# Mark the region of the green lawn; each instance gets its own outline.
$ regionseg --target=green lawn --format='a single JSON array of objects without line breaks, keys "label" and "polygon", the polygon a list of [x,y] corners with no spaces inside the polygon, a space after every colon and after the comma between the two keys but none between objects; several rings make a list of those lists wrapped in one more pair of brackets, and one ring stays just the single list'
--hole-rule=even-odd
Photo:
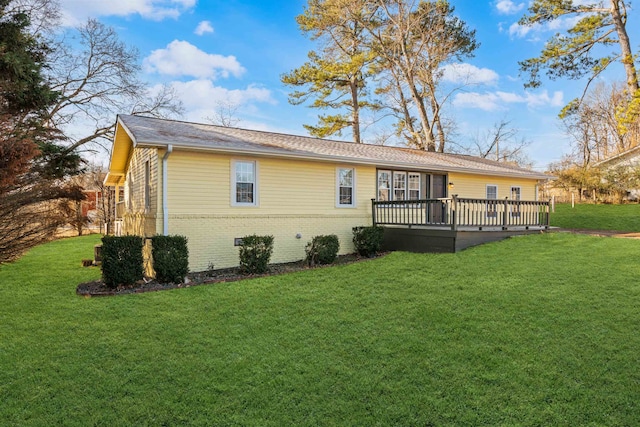
[{"label": "green lawn", "polygon": [[453,254],[419,254],[397,253],[371,261],[268,278],[135,295],[87,299],[74,295],[76,284],[99,277],[99,270],[80,268],[80,259],[90,257],[97,238],[91,236],[55,242],[36,248],[15,264],[0,267],[0,425],[40,426],[63,425],[247,425],[254,426],[313,425],[568,425],[640,425],[640,316],[640,241],[554,233],[515,238]]},{"label": "green lawn", "polygon": [[610,230],[636,232],[640,232],[640,204],[607,205],[603,204],[576,204],[574,209],[570,204],[556,204],[555,212],[551,214],[551,225],[565,228],[580,229]]}]

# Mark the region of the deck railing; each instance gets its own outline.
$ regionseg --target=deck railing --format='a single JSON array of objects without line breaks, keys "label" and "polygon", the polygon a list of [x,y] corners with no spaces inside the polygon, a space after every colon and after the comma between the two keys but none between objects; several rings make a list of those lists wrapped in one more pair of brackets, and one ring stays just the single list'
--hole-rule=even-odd
[{"label": "deck railing", "polygon": [[502,199],[483,199],[461,198],[454,196],[452,198],[430,199],[395,201],[377,201],[372,198],[372,213],[374,225],[434,226],[455,230],[460,227],[485,228],[496,228],[505,229],[510,228],[549,227],[549,201],[529,201]]}]

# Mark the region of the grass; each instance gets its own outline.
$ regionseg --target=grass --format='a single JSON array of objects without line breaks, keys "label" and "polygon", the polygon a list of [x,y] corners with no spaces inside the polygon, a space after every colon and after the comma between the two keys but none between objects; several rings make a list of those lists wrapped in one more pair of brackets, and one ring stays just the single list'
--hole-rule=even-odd
[{"label": "grass", "polygon": [[243,425],[256,426],[309,425],[636,425],[640,424],[640,324],[639,241],[558,233],[520,237],[452,254],[420,254],[396,253],[371,261],[268,278],[128,296],[84,299],[73,294],[77,283],[98,277],[99,270],[80,267],[80,259],[90,257],[96,238],[91,236],[55,242],[36,248],[15,264],[0,267],[0,425]]},{"label": "grass", "polygon": [[611,205],[601,204],[576,204],[574,209],[570,204],[556,204],[555,212],[551,214],[551,225],[564,228],[577,229],[612,230],[619,231],[636,232],[640,231],[640,204],[634,204]]}]

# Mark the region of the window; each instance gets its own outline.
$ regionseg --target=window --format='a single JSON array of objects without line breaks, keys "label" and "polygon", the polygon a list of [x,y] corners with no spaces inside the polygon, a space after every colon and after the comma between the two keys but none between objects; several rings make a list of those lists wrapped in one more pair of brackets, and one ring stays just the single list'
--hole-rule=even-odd
[{"label": "window", "polygon": [[486,188],[486,198],[489,199],[497,199],[497,186],[495,185],[487,185]]},{"label": "window", "polygon": [[150,162],[148,159],[145,163],[144,176],[144,181],[145,185],[144,192],[144,205],[146,210],[150,210],[151,206],[150,193]]},{"label": "window", "polygon": [[391,177],[391,171],[378,171],[378,201],[390,201]]},{"label": "window", "polygon": [[233,161],[232,205],[239,206],[257,206],[256,162],[252,161]]},{"label": "window", "polygon": [[127,184],[125,192],[126,205],[128,209],[133,209],[133,183],[132,174],[130,171],[128,174],[127,181],[126,179]]},{"label": "window", "polygon": [[[423,196],[422,191],[422,185],[423,174],[416,172],[395,171],[383,170],[378,170],[377,191],[377,201],[391,201],[418,200]],[[426,179],[429,179],[429,175],[426,175]]]},{"label": "window", "polygon": [[355,170],[352,168],[337,168],[337,207],[355,207]]},{"label": "window", "polygon": [[521,187],[513,186],[511,188],[511,200],[515,200],[516,201],[521,200]]},{"label": "window", "polygon": [[419,200],[421,195],[421,177],[419,173],[408,173],[408,177],[409,195],[408,200]]},{"label": "window", "polygon": [[393,200],[405,200],[406,196],[406,173],[402,172],[393,172]]},{"label": "window", "polygon": [[[497,199],[497,185],[486,185],[486,199]],[[487,202],[487,217],[497,217],[497,211],[496,207],[497,202]]]},{"label": "window", "polygon": [[[521,187],[517,186],[512,186],[511,189],[511,200],[516,201],[522,200],[521,199]],[[511,214],[513,216],[520,216],[520,205],[518,204],[514,204],[512,205]]]}]

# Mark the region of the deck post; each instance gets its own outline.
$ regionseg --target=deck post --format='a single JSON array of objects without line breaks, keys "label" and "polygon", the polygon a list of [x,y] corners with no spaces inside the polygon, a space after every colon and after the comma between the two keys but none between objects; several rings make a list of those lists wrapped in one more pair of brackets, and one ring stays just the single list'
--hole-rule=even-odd
[{"label": "deck post", "polygon": [[455,193],[452,197],[451,216],[451,230],[456,232],[457,228],[457,220],[456,216],[457,208],[457,196]]},{"label": "deck post", "polygon": [[508,221],[508,196],[504,201],[504,206],[502,226],[503,230],[505,230],[507,229]]},{"label": "deck post", "polygon": [[550,207],[548,202],[546,205],[545,211],[546,209],[546,218],[545,225],[547,229],[550,225]]},{"label": "deck post", "polygon": [[376,214],[375,199],[373,198],[371,199],[372,209],[372,224],[375,228],[376,224]]}]

